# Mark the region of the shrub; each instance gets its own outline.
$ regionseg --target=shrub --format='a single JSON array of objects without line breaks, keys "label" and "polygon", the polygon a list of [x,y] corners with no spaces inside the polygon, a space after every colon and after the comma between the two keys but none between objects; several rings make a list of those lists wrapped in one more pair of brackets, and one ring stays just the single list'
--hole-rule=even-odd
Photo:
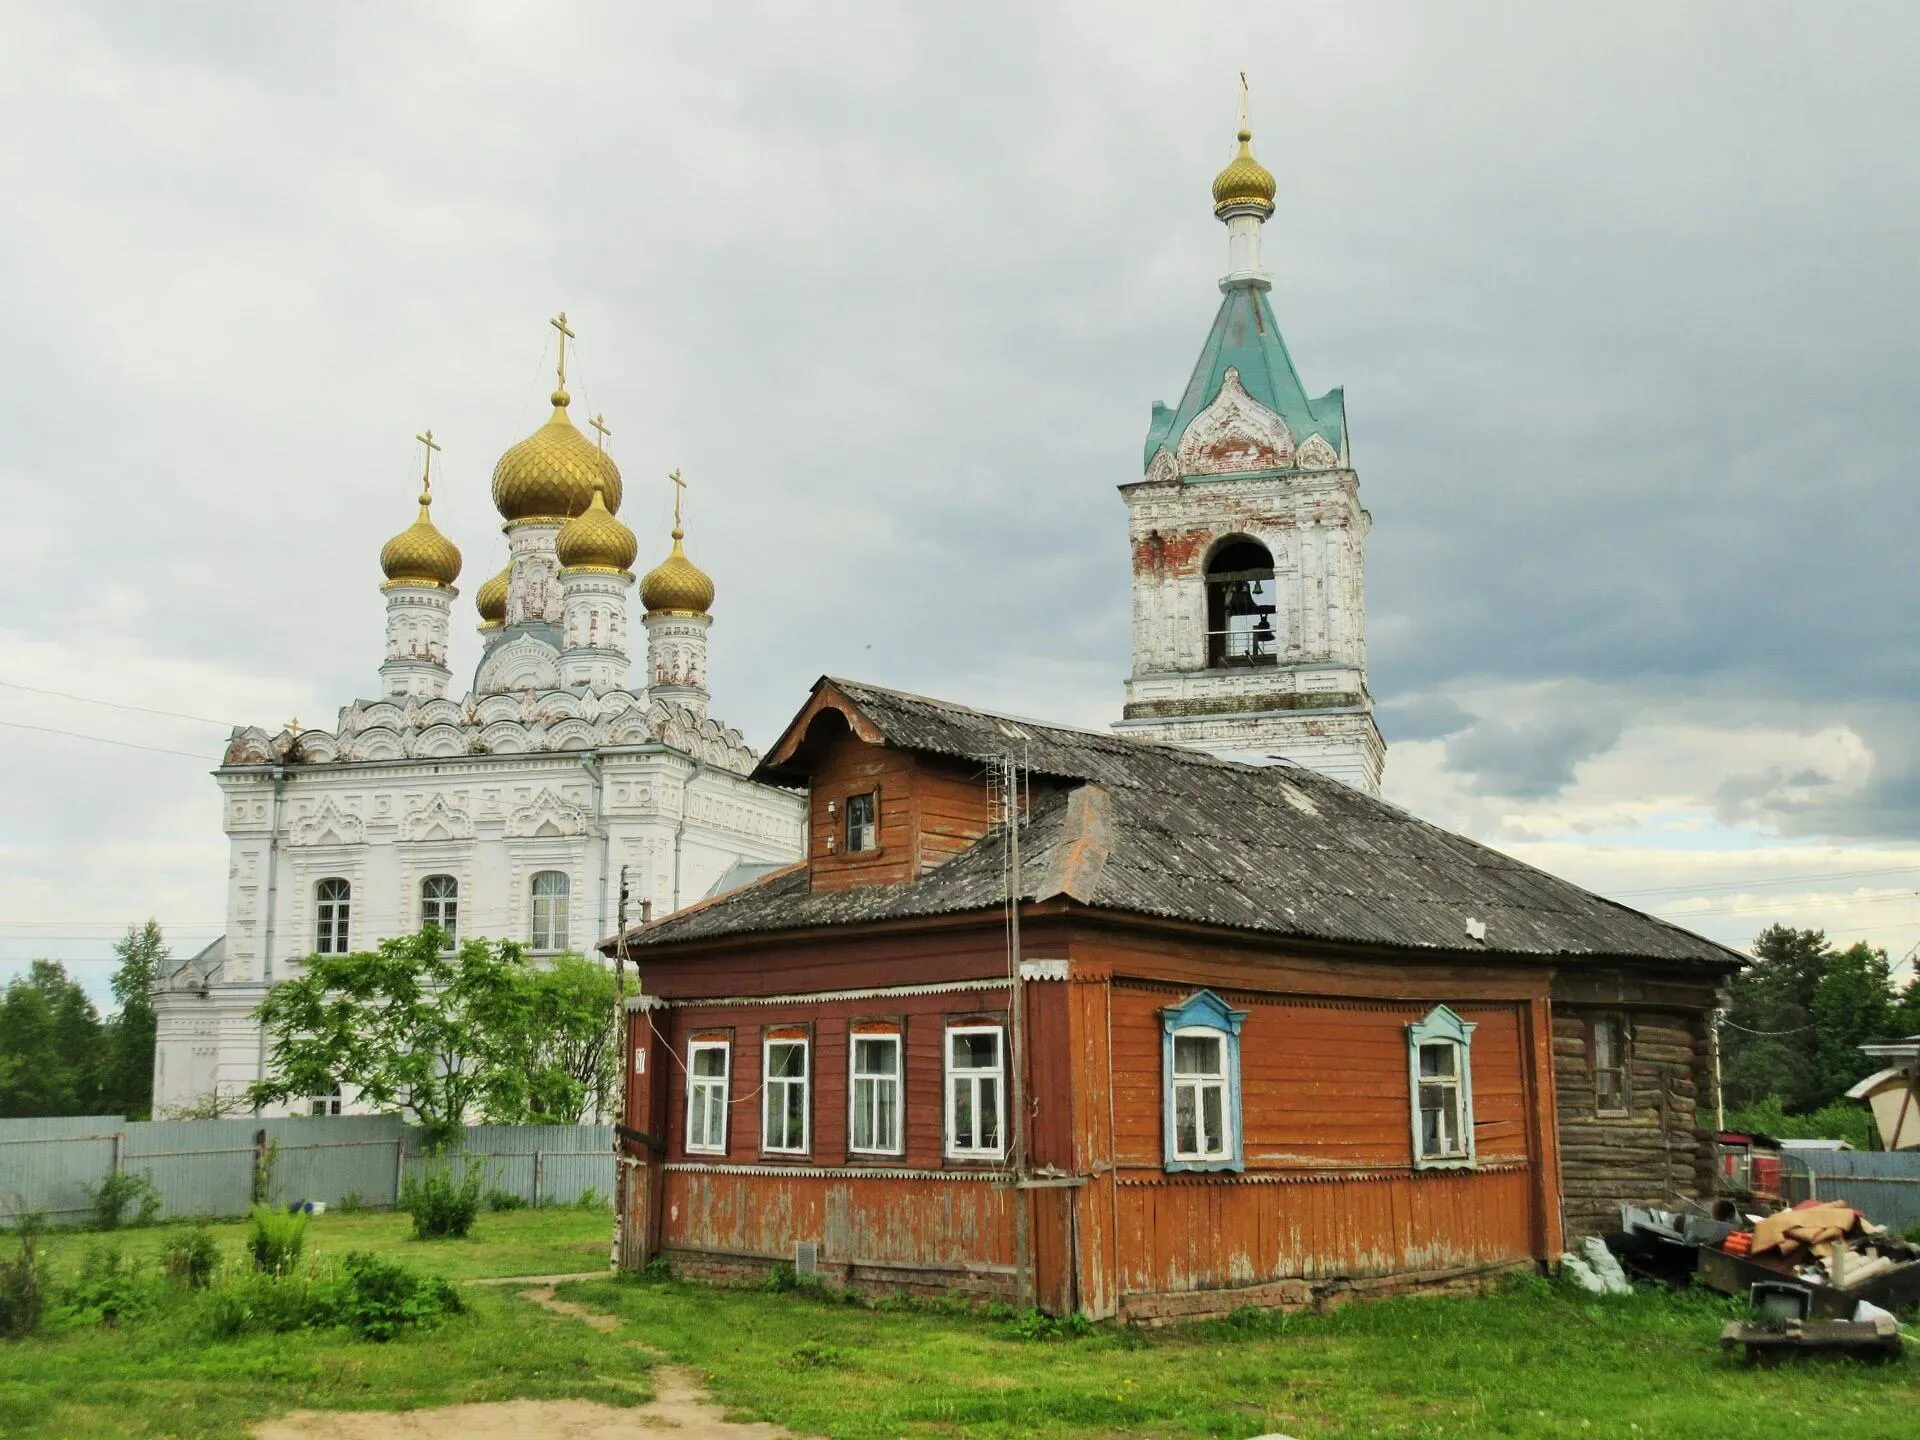
[{"label": "shrub", "polygon": [[213,1339],[231,1339],[254,1333],[288,1333],[305,1329],[324,1328],[333,1324],[337,1313],[336,1286],[301,1275],[266,1272],[240,1276],[210,1292],[201,1322],[203,1330]]},{"label": "shrub", "polygon": [[254,1205],[266,1205],[271,1203],[280,1151],[277,1139],[272,1139],[257,1153],[252,1175],[251,1200]]},{"label": "shrub", "polygon": [[43,1269],[44,1259],[38,1243],[43,1218],[37,1214],[23,1214],[17,1219],[18,1257],[0,1260],[0,1338],[23,1338],[37,1329],[43,1315],[45,1302]]},{"label": "shrub", "polygon": [[657,1254],[646,1262],[640,1273],[643,1280],[654,1283],[671,1282],[674,1277],[670,1263],[665,1256]]},{"label": "shrub", "polygon": [[159,1277],[148,1274],[140,1264],[128,1260],[117,1247],[89,1246],[79,1274],[59,1291],[61,1307],[75,1323],[114,1326],[139,1320],[158,1308],[165,1297]]},{"label": "shrub", "polygon": [[521,1210],[528,1207],[526,1200],[516,1193],[495,1187],[487,1191],[485,1199],[486,1207],[490,1212],[507,1212]]},{"label": "shrub", "polygon": [[415,1239],[428,1239],[448,1237],[463,1238],[469,1233],[479,1209],[482,1179],[478,1168],[468,1167],[461,1179],[455,1181],[450,1165],[427,1169],[419,1177],[408,1177],[402,1189],[400,1207],[412,1217]]},{"label": "shrub", "polygon": [[257,1204],[250,1212],[248,1246],[256,1271],[277,1275],[285,1275],[291,1272],[302,1253],[309,1217],[303,1212],[282,1212]]},{"label": "shrub", "polygon": [[84,1187],[92,1207],[95,1227],[103,1231],[111,1231],[126,1226],[146,1226],[154,1223],[161,1207],[161,1197],[148,1176],[121,1173],[108,1175],[97,1186],[89,1185]]},{"label": "shrub", "polygon": [[588,1187],[582,1190],[574,1203],[577,1208],[585,1210],[604,1209],[609,1208],[611,1202],[593,1187]]},{"label": "shrub", "polygon": [[218,1259],[217,1245],[207,1225],[201,1224],[170,1236],[163,1247],[163,1262],[167,1278],[175,1284],[194,1290],[206,1289],[211,1283]]},{"label": "shrub", "polygon": [[367,1208],[365,1200],[361,1192],[355,1190],[344,1193],[336,1203],[334,1207],[339,1213],[355,1213],[363,1211]]},{"label": "shrub", "polygon": [[1076,1312],[1064,1317],[1049,1316],[1035,1309],[1027,1312],[1014,1322],[1010,1329],[1014,1337],[1030,1341],[1045,1341],[1082,1338],[1093,1333],[1094,1326],[1083,1314]]},{"label": "shrub", "polygon": [[785,1293],[794,1291],[800,1288],[802,1281],[792,1265],[786,1262],[779,1262],[772,1266],[762,1280],[759,1287],[762,1291],[770,1293]]},{"label": "shrub", "polygon": [[431,1328],[447,1316],[465,1312],[465,1306],[454,1286],[443,1277],[422,1275],[402,1265],[370,1254],[350,1253],[342,1263],[342,1274],[337,1286],[334,1319],[361,1338],[384,1342],[408,1327]]}]

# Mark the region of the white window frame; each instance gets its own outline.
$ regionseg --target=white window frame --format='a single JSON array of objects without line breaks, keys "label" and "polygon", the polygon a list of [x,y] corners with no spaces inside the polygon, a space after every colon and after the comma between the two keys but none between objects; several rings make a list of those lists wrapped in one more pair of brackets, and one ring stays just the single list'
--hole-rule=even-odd
[{"label": "white window frame", "polygon": [[337,1084],[329,1094],[311,1096],[309,1102],[309,1116],[313,1118],[330,1117],[339,1117],[343,1112],[343,1096],[341,1087]]},{"label": "white window frame", "polygon": [[[1472,1092],[1471,1037],[1476,1025],[1464,1021],[1446,1005],[1437,1006],[1417,1023],[1407,1026],[1410,1116],[1414,1168],[1473,1168],[1477,1162]],[[1424,1085],[1451,1086],[1455,1098],[1450,1112],[1457,1129],[1454,1147],[1434,1154],[1427,1151],[1422,1116],[1421,1090]],[[1450,1046],[1454,1055],[1454,1075],[1444,1078],[1422,1078],[1420,1053],[1427,1046]]]},{"label": "white window frame", "polygon": [[[845,828],[844,841],[846,854],[866,854],[879,850],[880,799],[878,789],[847,796],[845,807]],[[854,817],[855,801],[868,801],[869,819],[859,832],[868,843],[857,844]]]},{"label": "white window frame", "polygon": [[[1190,1025],[1174,1029],[1169,1053],[1172,1060],[1168,1082],[1172,1093],[1171,1115],[1178,1115],[1180,1091],[1193,1089],[1197,1136],[1201,1142],[1199,1148],[1190,1150],[1180,1146],[1177,1125],[1170,1139],[1173,1156],[1178,1160],[1201,1163],[1221,1162],[1231,1159],[1235,1153],[1229,1034],[1215,1027]],[[1176,1067],[1181,1039],[1208,1040],[1214,1045],[1218,1069],[1204,1075],[1181,1076]],[[1209,1090],[1217,1090],[1219,1095],[1220,1132],[1218,1146],[1206,1146],[1204,1094]]]},{"label": "white window frame", "polygon": [[[351,933],[352,883],[344,877],[328,876],[315,881],[315,954],[337,955],[350,953]],[[325,895],[326,886],[341,886],[341,894],[336,898]]]},{"label": "white window frame", "polygon": [[[903,1035],[897,1031],[853,1032],[849,1034],[848,1056],[849,1072],[848,1144],[850,1154],[899,1156],[904,1150],[904,1054]],[[873,1087],[869,1093],[870,1115],[877,1133],[880,1110],[878,1099],[882,1086],[891,1086],[893,1093],[893,1144],[860,1146],[856,1141],[860,1106],[860,1088],[863,1081]],[[891,1069],[884,1071],[863,1071],[858,1064],[861,1044],[883,1042],[890,1045],[892,1052]]]},{"label": "white window frame", "polygon": [[[1005,1027],[999,1023],[946,1025],[943,1037],[944,1107],[944,1153],[947,1158],[957,1160],[998,1160],[1005,1157],[1007,1144],[1007,1083],[1006,1070],[1007,1052]],[[972,1087],[972,1109],[976,1117],[980,1114],[979,1081],[990,1076],[995,1080],[995,1132],[999,1143],[992,1147],[975,1146],[961,1147],[956,1142],[959,1084],[964,1083]],[[996,1065],[990,1069],[970,1067],[955,1069],[952,1042],[957,1035],[991,1034],[996,1040]]]},{"label": "white window frame", "polygon": [[[560,952],[566,950],[570,941],[571,876],[566,870],[546,869],[532,873],[528,881],[529,909],[528,944],[530,949],[540,953]],[[550,876],[557,877],[564,887],[556,894],[542,894],[539,888],[541,881]],[[545,907],[545,924],[542,928],[543,903]]]},{"label": "white window frame", "polygon": [[[685,1137],[685,1150],[691,1154],[726,1155],[729,1135],[731,1071],[731,1041],[710,1039],[689,1041],[687,1057],[687,1095]],[[719,1091],[719,1134],[717,1142],[694,1144],[694,1114],[702,1091]],[[719,1051],[722,1055],[722,1071],[719,1077],[698,1075],[695,1056],[704,1051]]]},{"label": "white window frame", "polygon": [[[763,1038],[762,1069],[762,1114],[760,1140],[762,1153],[804,1155],[810,1153],[811,1072],[811,1039],[804,1037],[770,1037]],[[799,1145],[769,1145],[769,1123],[774,1110],[774,1098],[778,1092],[784,1101],[785,1092],[796,1084],[799,1088],[801,1098],[800,1113],[801,1136]],[[803,1059],[802,1074],[798,1077],[773,1077],[771,1063],[771,1049],[778,1044],[800,1046]],[[784,1115],[784,1102],[780,1108]]]},{"label": "white window frame", "polygon": [[[458,948],[458,910],[460,898],[458,878],[444,871],[422,877],[419,885],[420,919],[422,928],[432,925],[441,929],[448,938],[443,950],[450,952]],[[437,881],[444,881],[453,887],[450,894],[429,896],[427,887]],[[431,918],[428,907],[432,907]]]}]

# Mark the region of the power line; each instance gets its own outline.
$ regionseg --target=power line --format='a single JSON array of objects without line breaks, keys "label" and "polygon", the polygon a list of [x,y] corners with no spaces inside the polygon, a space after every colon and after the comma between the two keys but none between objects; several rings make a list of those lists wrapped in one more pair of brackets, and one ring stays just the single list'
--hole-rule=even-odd
[{"label": "power line", "polygon": [[231,721],[109,700],[24,684],[0,679],[0,687],[55,697],[77,702],[159,716],[193,721],[231,729]]},{"label": "power line", "polygon": [[158,753],[182,756],[205,762],[217,762],[220,757],[201,752],[189,752],[86,734],[58,728],[0,719],[0,726],[44,733],[96,743]]},{"label": "power line", "polygon": [[1698,884],[1682,884],[1605,892],[1617,897],[1670,893],[1691,893],[1813,881],[1869,877],[1879,875],[1920,871],[1920,864],[1848,871],[1815,873]]},{"label": "power line", "polygon": [[1866,906],[1920,898],[1920,891],[1901,891],[1872,896],[1862,897],[1838,896],[1804,902],[1795,907],[1779,901],[1749,906],[1736,906],[1686,912],[1668,911],[1666,918],[1681,921],[1720,915],[1777,913],[1788,908],[1810,908],[1823,904],[1830,906],[1839,905]]}]

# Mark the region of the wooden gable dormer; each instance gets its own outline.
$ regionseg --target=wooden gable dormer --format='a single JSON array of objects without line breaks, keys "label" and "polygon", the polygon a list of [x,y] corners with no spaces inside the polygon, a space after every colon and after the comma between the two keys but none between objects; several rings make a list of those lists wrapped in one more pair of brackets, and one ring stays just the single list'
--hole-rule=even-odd
[{"label": "wooden gable dormer", "polygon": [[918,750],[892,742],[853,700],[825,679],[762,761],[756,777],[773,783],[806,787],[809,799],[805,857],[813,890],[906,882],[955,857],[991,831],[995,822],[988,775],[979,762]]}]

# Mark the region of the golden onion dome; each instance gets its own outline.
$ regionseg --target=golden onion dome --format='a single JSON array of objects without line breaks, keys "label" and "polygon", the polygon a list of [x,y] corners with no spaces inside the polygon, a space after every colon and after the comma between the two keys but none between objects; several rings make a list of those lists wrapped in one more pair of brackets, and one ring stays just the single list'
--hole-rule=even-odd
[{"label": "golden onion dome", "polygon": [[1238,134],[1239,150],[1236,156],[1214,179],[1212,189],[1216,216],[1233,207],[1253,207],[1270,216],[1275,209],[1274,200],[1277,190],[1276,178],[1253,157],[1250,146],[1252,131],[1243,125]]},{"label": "golden onion dome", "polygon": [[483,625],[487,627],[497,627],[504,624],[507,604],[507,596],[511,567],[510,563],[481,585],[476,593],[476,603]]},{"label": "golden onion dome", "polygon": [[552,393],[553,414],[543,426],[505,451],[494,470],[491,490],[496,508],[507,522],[539,519],[565,521],[586,511],[598,482],[604,487],[607,510],[618,510],[623,484],[617,466],[573,425],[566,412],[571,399],[563,387]]},{"label": "golden onion dome", "polygon": [[637,553],[637,539],[632,532],[605,507],[603,484],[596,484],[587,509],[563,526],[556,540],[556,556],[563,570],[581,570],[629,573]]},{"label": "golden onion dome", "polygon": [[380,563],[390,585],[429,585],[449,588],[459,576],[462,560],[458,548],[432,524],[429,512],[431,493],[424,489],[419,497],[419,512],[416,522],[384,544],[380,554]]},{"label": "golden onion dome", "polygon": [[682,547],[684,532],[677,524],[672,532],[673,544],[669,557],[643,577],[638,593],[648,614],[663,613],[690,615],[702,615],[708,613],[716,591],[712,579],[686,556]]}]

